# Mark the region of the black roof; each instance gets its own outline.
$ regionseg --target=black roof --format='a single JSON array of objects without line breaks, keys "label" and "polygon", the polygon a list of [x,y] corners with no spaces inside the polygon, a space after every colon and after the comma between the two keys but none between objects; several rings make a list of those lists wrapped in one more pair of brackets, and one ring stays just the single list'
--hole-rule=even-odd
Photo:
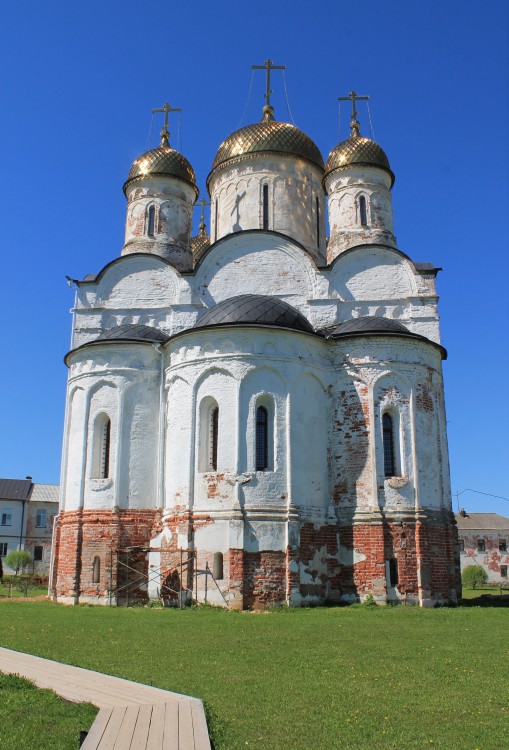
[{"label": "black roof", "polygon": [[32,480],[4,479],[0,479],[0,499],[5,500],[27,500],[32,486]]},{"label": "black roof", "polygon": [[159,330],[149,326],[132,324],[127,324],[109,329],[103,332],[95,341],[136,341],[159,342],[165,342],[170,338],[165,334]]},{"label": "black roof", "polygon": [[354,333],[358,334],[379,333],[397,333],[407,335],[413,335],[404,325],[395,320],[373,316],[365,316],[356,318],[323,329],[322,333],[328,338]]},{"label": "black roof", "polygon": [[206,311],[198,320],[193,328],[200,328],[212,326],[241,325],[266,325],[294,329],[314,334],[314,329],[305,317],[298,311],[286,302],[280,299],[270,296],[245,294],[224,300]]}]

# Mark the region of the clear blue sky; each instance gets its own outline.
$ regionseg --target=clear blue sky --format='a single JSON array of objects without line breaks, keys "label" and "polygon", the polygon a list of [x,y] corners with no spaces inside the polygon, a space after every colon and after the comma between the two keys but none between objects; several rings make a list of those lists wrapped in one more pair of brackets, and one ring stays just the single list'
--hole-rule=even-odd
[{"label": "clear blue sky", "polygon": [[[338,97],[353,89],[369,96],[375,137],[387,152],[396,178],[393,196],[398,246],[416,261],[430,261],[444,269],[438,280],[443,340],[450,357],[444,365],[453,492],[470,488],[508,497],[508,364],[508,225],[509,187],[508,130],[508,2],[460,0],[332,2],[253,2],[176,3],[163,0],[90,0],[86,3],[22,1],[3,4],[0,52],[3,114],[0,121],[3,173],[0,183],[2,280],[1,307],[2,335],[0,476],[22,478],[29,473],[38,482],[58,483],[67,371],[62,360],[69,346],[73,294],[64,279],[96,272],[121,252],[126,202],[121,189],[131,163],[144,149],[157,145],[158,122],[148,143],[152,109],[167,101],[182,108],[181,149],[195,168],[203,197],[207,175],[220,142],[239,126],[248,98],[252,66],[268,58],[285,65],[289,100],[294,122],[314,139],[326,157],[338,141]],[[509,515],[509,502],[466,492],[459,499],[469,511],[493,511]],[[243,124],[260,119],[265,76],[258,73]],[[273,101],[278,119],[288,120],[281,74],[273,74]],[[366,110],[359,106],[361,127],[369,135]],[[342,137],[347,137],[347,107],[342,115]],[[177,146],[177,120],[173,120],[173,144]]]}]

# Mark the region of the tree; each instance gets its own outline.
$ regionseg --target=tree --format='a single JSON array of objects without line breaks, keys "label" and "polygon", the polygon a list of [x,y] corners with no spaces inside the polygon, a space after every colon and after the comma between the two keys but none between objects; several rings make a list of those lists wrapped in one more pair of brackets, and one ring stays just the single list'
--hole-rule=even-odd
[{"label": "tree", "polygon": [[488,575],[482,566],[478,565],[467,566],[463,571],[462,576],[462,582],[465,587],[475,589],[479,586],[485,585],[488,581]]},{"label": "tree", "polygon": [[26,550],[14,550],[9,552],[5,559],[5,565],[10,568],[14,570],[16,575],[20,572],[20,568],[23,573],[25,568],[25,567],[33,562],[31,554]]}]

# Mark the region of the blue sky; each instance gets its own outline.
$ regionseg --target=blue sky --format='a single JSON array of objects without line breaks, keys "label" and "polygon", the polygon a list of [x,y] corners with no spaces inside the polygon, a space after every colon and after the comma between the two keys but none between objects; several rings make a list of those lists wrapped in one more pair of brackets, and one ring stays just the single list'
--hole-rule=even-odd
[{"label": "blue sky", "polygon": [[[248,99],[252,64],[262,64],[267,57],[286,66],[286,83],[293,121],[315,140],[325,157],[338,141],[338,97],[352,90],[369,95],[374,134],[388,155],[396,178],[393,194],[396,233],[400,248],[416,261],[430,261],[444,269],[438,279],[443,342],[450,354],[444,367],[453,493],[469,488],[509,498],[508,475],[508,210],[509,200],[508,2],[463,0],[324,2],[190,3],[185,5],[163,0],[113,0],[83,3],[28,1],[3,5],[0,53],[3,113],[0,122],[0,139],[4,146],[3,175],[0,182],[2,277],[1,310],[2,332],[0,476],[21,478],[30,473],[36,482],[58,482],[67,372],[62,359],[69,346],[73,293],[64,280],[96,272],[121,252],[126,202],[121,189],[133,160],[148,147],[156,146],[160,122],[154,122],[150,139],[151,109],[168,101],[183,108],[179,132],[177,115],[172,118],[172,144],[180,148],[196,169],[201,195],[206,197],[205,180],[220,142],[239,126]],[[459,500],[468,510],[509,513],[509,502],[466,491]],[[263,102],[264,73],[256,74],[243,125],[259,119]],[[282,75],[275,72],[272,85],[276,119],[288,120]],[[370,135],[366,110],[359,104],[362,133]],[[342,138],[347,137],[348,107],[342,108]]]}]

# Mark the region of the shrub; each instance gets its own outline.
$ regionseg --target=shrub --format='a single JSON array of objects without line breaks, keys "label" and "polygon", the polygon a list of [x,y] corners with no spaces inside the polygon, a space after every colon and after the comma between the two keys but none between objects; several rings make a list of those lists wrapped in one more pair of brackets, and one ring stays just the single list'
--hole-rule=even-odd
[{"label": "shrub", "polygon": [[10,568],[14,570],[17,575],[20,569],[24,571],[25,567],[33,562],[31,554],[26,550],[14,550],[9,552],[5,559],[5,565]]},{"label": "shrub", "polygon": [[482,566],[476,565],[472,565],[464,568],[462,575],[462,582],[465,587],[475,589],[479,586],[485,585],[488,581],[488,575]]}]

